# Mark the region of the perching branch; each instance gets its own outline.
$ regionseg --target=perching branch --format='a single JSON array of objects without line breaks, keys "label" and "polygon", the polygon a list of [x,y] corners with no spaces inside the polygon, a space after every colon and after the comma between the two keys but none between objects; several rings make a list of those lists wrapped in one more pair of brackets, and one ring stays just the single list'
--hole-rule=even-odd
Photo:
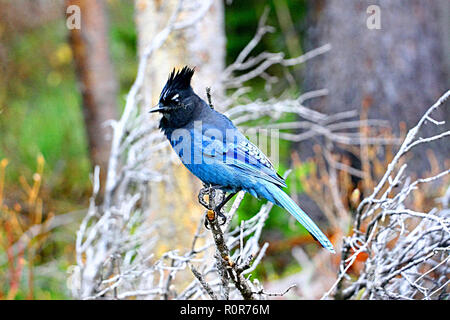
[{"label": "perching branch", "polygon": [[[230,250],[227,245],[224,234],[220,226],[216,215],[211,219],[209,219],[210,213],[215,211],[219,203],[216,203],[216,192],[219,191],[212,188],[209,188],[209,202],[206,208],[208,211],[206,218],[212,234],[217,251],[215,255],[216,261],[216,265],[218,269],[218,273],[222,278],[222,283],[228,283],[230,279],[239,291],[245,300],[253,300],[255,299],[250,282],[243,277],[242,273],[251,266],[248,263],[239,265],[233,261],[230,255]],[[242,261],[246,257],[240,257],[238,259]]]}]

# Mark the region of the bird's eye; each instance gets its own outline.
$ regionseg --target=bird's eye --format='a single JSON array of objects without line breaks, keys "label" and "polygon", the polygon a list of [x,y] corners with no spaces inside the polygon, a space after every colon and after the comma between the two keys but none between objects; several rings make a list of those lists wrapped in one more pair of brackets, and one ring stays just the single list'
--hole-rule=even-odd
[{"label": "bird's eye", "polygon": [[179,100],[179,94],[175,94],[171,99],[172,100],[178,102]]}]

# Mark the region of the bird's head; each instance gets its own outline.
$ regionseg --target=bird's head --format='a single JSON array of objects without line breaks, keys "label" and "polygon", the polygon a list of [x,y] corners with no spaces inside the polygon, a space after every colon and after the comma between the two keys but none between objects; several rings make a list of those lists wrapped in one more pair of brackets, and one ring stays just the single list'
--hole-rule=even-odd
[{"label": "bird's head", "polygon": [[195,107],[195,102],[193,98],[195,94],[191,86],[191,79],[194,73],[194,68],[190,68],[186,66],[179,71],[173,70],[170,74],[168,79],[161,93],[158,105],[149,111],[151,113],[158,112],[163,114],[163,121],[169,122],[173,125],[180,126],[188,119],[189,119]]}]

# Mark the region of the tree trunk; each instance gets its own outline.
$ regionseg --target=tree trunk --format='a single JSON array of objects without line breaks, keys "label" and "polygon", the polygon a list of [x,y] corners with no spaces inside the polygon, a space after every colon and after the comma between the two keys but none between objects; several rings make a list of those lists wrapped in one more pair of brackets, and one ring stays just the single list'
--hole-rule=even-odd
[{"label": "tree trunk", "polygon": [[[318,110],[329,114],[347,110],[356,109],[360,113],[367,107],[369,118],[385,119],[389,121],[395,134],[399,134],[402,122],[409,128],[413,127],[423,114],[448,88],[448,49],[449,39],[445,37],[445,26],[449,26],[449,2],[444,0],[429,1],[425,0],[397,1],[355,1],[351,0],[337,1],[310,1],[308,40],[308,46],[312,48],[329,42],[333,49],[328,53],[306,63],[306,90],[325,88],[329,89],[329,95],[320,101],[312,101],[313,107],[319,105]],[[366,22],[371,14],[366,12],[368,7],[373,4],[379,5],[380,11],[380,29],[369,29]],[[429,145],[439,161],[442,165],[449,154],[449,145],[442,140]],[[421,172],[428,169],[427,158],[415,156],[409,163],[409,168]],[[435,119],[449,121],[450,113],[439,111],[434,114]],[[420,133],[424,137],[436,133],[436,128]],[[423,154],[426,150],[418,149],[416,154]],[[307,147],[303,145],[302,152],[307,153]]]},{"label": "tree trunk", "polygon": [[[206,98],[206,87],[211,86],[224,69],[225,56],[224,11],[222,0],[215,0],[204,17],[193,26],[182,30],[173,32],[169,37],[161,49],[155,52],[150,59],[144,84],[143,96],[144,102],[144,111],[158,102],[160,93],[167,80],[169,74],[173,68],[180,68],[187,65],[197,68],[192,82],[194,89],[201,97]],[[185,247],[186,243],[190,243],[203,210],[197,201],[197,195],[201,186],[200,181],[191,174],[181,163],[173,151],[169,149],[154,155],[152,160],[167,177],[166,184],[156,183],[151,185],[150,206],[154,218],[162,221],[166,220],[167,224],[161,227],[161,242],[170,248]],[[161,1],[155,0],[136,0],[136,21],[138,32],[138,45],[140,55],[158,32],[165,27],[178,1],[174,0]],[[178,20],[189,19],[191,14],[196,14],[185,10],[180,16]],[[221,88],[212,87],[213,97],[222,93]],[[150,121],[159,121],[160,115],[150,115]]]},{"label": "tree trunk", "polygon": [[70,42],[74,55],[77,75],[82,93],[83,111],[88,140],[90,156],[93,165],[100,165],[100,177],[103,187],[105,179],[110,149],[110,139],[111,129],[105,125],[106,121],[117,118],[118,114],[117,97],[117,81],[109,54],[107,18],[104,0],[67,0],[67,6],[76,5],[81,9],[81,28],[70,30]]}]

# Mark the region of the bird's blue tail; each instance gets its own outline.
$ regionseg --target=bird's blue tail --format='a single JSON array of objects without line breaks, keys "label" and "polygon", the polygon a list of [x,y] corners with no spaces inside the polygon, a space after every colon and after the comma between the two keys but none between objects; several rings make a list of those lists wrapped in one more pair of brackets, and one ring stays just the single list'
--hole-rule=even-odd
[{"label": "bird's blue tail", "polygon": [[274,185],[270,184],[266,184],[266,190],[272,195],[273,199],[266,197],[269,200],[279,206],[287,210],[290,214],[294,216],[298,222],[304,226],[314,238],[322,244],[322,246],[332,253],[335,253],[333,246],[329,240],[311,219],[290,197],[282,190],[278,187]]}]

